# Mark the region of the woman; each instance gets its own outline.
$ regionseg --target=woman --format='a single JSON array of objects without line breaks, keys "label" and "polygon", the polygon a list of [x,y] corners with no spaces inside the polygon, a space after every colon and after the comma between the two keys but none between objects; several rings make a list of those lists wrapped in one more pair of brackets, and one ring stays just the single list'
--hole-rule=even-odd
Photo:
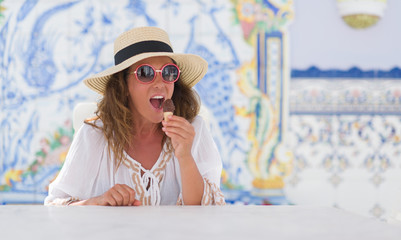
[{"label": "woman", "polygon": [[[222,167],[220,157],[215,144],[202,118],[198,116],[200,105],[198,96],[192,88],[207,72],[207,62],[197,55],[173,53],[167,32],[155,27],[141,27],[125,32],[117,38],[114,45],[115,59],[115,66],[84,80],[85,85],[103,95],[96,113],[97,117],[85,123],[76,134],[63,167],[56,179],[49,187],[49,194],[45,201],[45,205],[95,205],[122,206],[183,204],[188,205],[224,205],[224,198],[219,188]],[[163,101],[171,98],[175,105],[174,115],[163,120]]]}]

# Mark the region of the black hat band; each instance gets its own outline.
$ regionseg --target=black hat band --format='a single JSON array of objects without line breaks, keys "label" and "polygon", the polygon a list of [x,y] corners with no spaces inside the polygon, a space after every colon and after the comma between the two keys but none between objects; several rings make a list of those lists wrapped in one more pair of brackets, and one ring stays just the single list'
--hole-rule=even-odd
[{"label": "black hat band", "polygon": [[171,47],[167,44],[163,42],[157,41],[144,41],[136,43],[135,43],[124,48],[117,52],[114,57],[115,62],[115,66],[130,58],[136,55],[144,53],[153,52],[168,52],[172,53],[173,51]]}]

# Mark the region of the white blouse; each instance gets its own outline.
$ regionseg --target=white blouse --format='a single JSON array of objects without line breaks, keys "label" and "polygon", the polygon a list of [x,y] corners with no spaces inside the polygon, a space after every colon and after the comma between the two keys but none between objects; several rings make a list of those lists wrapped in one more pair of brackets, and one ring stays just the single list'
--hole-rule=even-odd
[{"label": "white blouse", "polygon": [[[75,136],[70,148],[63,166],[58,176],[49,186],[49,193],[45,200],[45,205],[67,205],[74,201],[84,200],[102,195],[116,184],[125,184],[133,188],[136,193],[136,199],[140,200],[143,205],[164,205],[183,204],[182,197],[182,186],[178,159],[173,154],[166,154],[166,144],[157,161],[150,170],[143,168],[141,164],[124,152],[126,158],[118,168],[115,166],[113,153],[108,154],[108,144],[101,130],[84,123]],[[201,205],[225,205],[224,197],[220,190],[220,180],[222,168],[221,158],[212,137],[207,128],[205,123],[201,117],[197,116],[192,123],[196,131],[191,152],[204,181],[204,192]],[[103,123],[99,120],[95,123],[101,127]]]}]

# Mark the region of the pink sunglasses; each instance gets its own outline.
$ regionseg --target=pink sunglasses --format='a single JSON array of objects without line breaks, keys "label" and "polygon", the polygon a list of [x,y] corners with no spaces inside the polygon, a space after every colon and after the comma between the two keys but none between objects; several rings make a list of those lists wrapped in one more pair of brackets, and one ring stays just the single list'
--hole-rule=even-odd
[{"label": "pink sunglasses", "polygon": [[136,79],[142,83],[146,83],[147,84],[153,82],[156,77],[157,72],[161,73],[162,78],[164,82],[169,83],[173,83],[177,81],[180,75],[180,71],[177,65],[173,64],[174,63],[170,63],[165,65],[160,69],[162,70],[157,70],[152,66],[148,64],[142,64],[137,67],[136,70],[130,73],[135,75]]}]

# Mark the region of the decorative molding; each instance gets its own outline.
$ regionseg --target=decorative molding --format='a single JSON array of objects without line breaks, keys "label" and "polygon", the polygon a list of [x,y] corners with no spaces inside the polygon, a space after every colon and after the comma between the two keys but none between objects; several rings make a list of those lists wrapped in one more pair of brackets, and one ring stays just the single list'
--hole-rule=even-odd
[{"label": "decorative molding", "polygon": [[383,115],[401,115],[401,83],[400,79],[356,78],[325,78],[294,78],[290,85],[289,108],[290,115]]},{"label": "decorative molding", "polygon": [[359,79],[374,79],[378,78],[397,79],[401,79],[401,68],[395,67],[387,71],[385,70],[379,70],[375,69],[369,70],[363,70],[357,67],[353,67],[348,70],[333,69],[323,70],[315,66],[312,66],[305,70],[293,69],[291,71],[291,79],[302,78],[351,78],[356,80]]}]

